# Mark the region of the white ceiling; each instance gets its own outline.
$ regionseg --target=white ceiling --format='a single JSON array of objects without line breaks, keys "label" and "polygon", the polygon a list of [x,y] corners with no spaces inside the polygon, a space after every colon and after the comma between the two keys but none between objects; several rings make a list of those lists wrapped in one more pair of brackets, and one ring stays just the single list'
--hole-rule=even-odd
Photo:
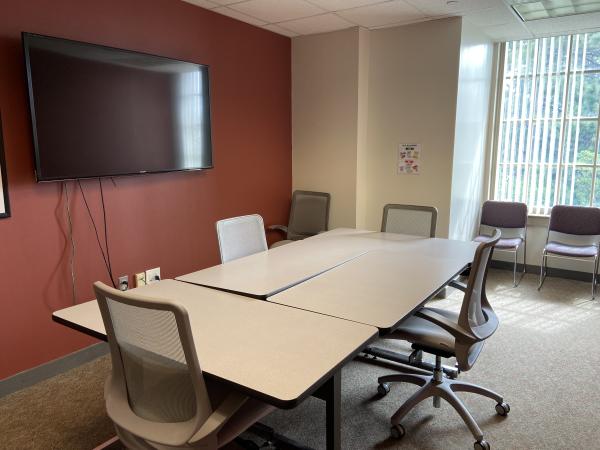
[{"label": "white ceiling", "polygon": [[595,13],[551,19],[544,19],[523,23],[513,11],[510,5],[523,0],[457,0],[453,1],[441,0],[183,0],[201,7],[290,37],[333,31],[358,26],[369,29],[374,29],[395,26],[453,16],[463,16],[465,20],[477,26],[491,38],[496,41],[503,41],[577,32],[600,30],[600,13]]}]

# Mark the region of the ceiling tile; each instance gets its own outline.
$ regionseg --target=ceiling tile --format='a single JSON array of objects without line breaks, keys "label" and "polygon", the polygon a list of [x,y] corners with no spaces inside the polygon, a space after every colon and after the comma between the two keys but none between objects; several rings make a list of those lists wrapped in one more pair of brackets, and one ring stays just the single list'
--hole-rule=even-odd
[{"label": "ceiling tile", "polygon": [[270,24],[262,27],[263,28],[268,30],[285,36],[292,37],[298,36],[299,34],[297,33],[274,24]]},{"label": "ceiling tile", "polygon": [[421,11],[432,16],[441,16],[461,14],[467,12],[499,6],[503,6],[504,2],[501,0],[459,0],[454,3],[448,4],[447,0],[405,0],[409,3]]},{"label": "ceiling tile", "polygon": [[366,27],[379,27],[391,24],[400,24],[422,19],[427,16],[412,6],[400,0],[394,0],[387,2],[341,11],[336,14],[356,24]]},{"label": "ceiling tile", "polygon": [[215,8],[219,6],[218,4],[212,1],[206,0],[182,0],[184,1],[206,9],[211,9]]},{"label": "ceiling tile", "polygon": [[231,5],[231,8],[243,13],[257,18],[269,23],[274,23],[296,19],[321,14],[324,10],[314,5],[303,0],[250,0]]},{"label": "ceiling tile", "polygon": [[553,34],[564,32],[576,31],[586,29],[600,29],[600,13],[590,13],[557,18],[537,20],[526,22],[525,25],[535,36]]},{"label": "ceiling tile", "polygon": [[514,14],[507,5],[500,6],[483,10],[473,11],[464,13],[464,18],[471,23],[479,27],[495,26],[497,25],[521,23],[520,19]]},{"label": "ceiling tile", "polygon": [[482,31],[495,41],[501,42],[506,41],[524,39],[529,39],[533,37],[531,33],[520,23],[516,23],[512,24],[506,24],[495,26],[491,26],[485,27]]},{"label": "ceiling tile", "polygon": [[280,23],[280,25],[289,29],[299,34],[310,34],[328,32],[357,26],[355,24],[351,23],[332,13],[328,13],[321,15]]},{"label": "ceiling tile", "polygon": [[213,11],[230,17],[253,25],[265,25],[267,21],[263,21],[247,15],[240,12],[232,9],[228,7],[220,7],[213,9]]},{"label": "ceiling tile", "polygon": [[388,0],[306,0],[328,11],[336,11],[358,7],[372,4],[381,3]]}]

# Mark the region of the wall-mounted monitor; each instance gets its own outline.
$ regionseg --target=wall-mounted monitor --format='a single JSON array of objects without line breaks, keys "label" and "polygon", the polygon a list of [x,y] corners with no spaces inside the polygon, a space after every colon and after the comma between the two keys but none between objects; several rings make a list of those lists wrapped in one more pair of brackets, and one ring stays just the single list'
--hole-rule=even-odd
[{"label": "wall-mounted monitor", "polygon": [[208,66],[131,51],[28,33],[23,33],[23,41],[34,144],[36,177],[38,181],[44,181],[205,169],[212,166],[211,122]]}]

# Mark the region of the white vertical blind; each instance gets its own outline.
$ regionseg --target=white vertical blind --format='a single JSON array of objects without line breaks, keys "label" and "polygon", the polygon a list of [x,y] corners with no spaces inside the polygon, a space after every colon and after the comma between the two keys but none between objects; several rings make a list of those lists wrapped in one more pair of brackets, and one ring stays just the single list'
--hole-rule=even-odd
[{"label": "white vertical blind", "polygon": [[554,204],[587,205],[600,205],[600,173],[597,169],[600,89],[600,33],[579,34],[509,42],[505,43],[504,75],[502,79],[502,95],[498,133],[496,140],[496,165],[494,199],[527,203],[531,214],[547,215]]}]

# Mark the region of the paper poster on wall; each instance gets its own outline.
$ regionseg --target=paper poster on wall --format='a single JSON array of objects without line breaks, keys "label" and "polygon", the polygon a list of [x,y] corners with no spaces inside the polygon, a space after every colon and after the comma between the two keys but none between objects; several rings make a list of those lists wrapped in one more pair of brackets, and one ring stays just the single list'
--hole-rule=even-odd
[{"label": "paper poster on wall", "polygon": [[422,158],[421,144],[400,144],[398,151],[398,158],[397,173],[400,175],[418,175],[421,171],[421,156]]}]

